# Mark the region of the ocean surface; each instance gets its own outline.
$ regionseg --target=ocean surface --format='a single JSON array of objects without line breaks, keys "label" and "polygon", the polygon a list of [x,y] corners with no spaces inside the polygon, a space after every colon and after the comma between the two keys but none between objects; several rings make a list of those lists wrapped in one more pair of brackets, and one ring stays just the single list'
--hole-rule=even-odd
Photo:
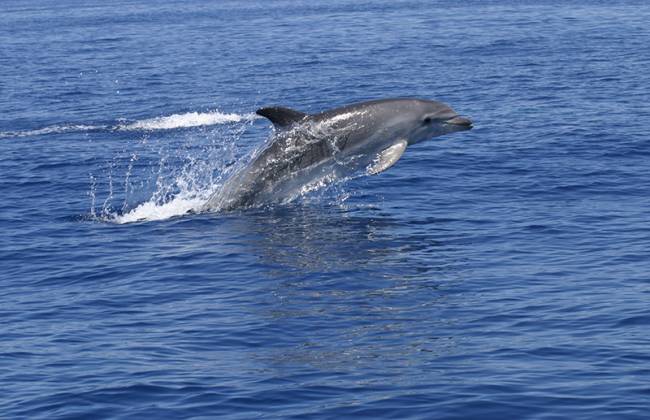
[{"label": "ocean surface", "polygon": [[[644,1],[288,1],[2,0],[0,12],[0,418],[58,419],[307,418],[645,419],[650,406],[650,4]],[[312,113],[364,100],[400,96],[442,100],[474,121],[474,130],[433,139],[409,148],[398,164],[378,176],[347,179],[280,204],[223,213],[196,212],[209,194],[272,135],[271,124],[253,114],[260,106],[281,105]]]}]

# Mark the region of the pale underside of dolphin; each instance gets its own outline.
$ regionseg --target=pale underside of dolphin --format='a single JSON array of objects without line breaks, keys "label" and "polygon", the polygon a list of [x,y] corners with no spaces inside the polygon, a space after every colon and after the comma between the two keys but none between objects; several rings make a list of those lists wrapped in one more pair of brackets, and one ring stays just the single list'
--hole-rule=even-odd
[{"label": "pale underside of dolphin", "polygon": [[441,102],[427,100],[398,98],[377,100],[353,104],[311,115],[283,107],[268,107],[259,109],[255,112],[274,123],[275,133],[268,145],[253,156],[248,163],[235,172],[210,198],[204,206],[204,210],[228,210],[273,202],[289,200],[302,192],[314,189],[355,173],[364,171],[369,174],[378,174],[393,166],[409,146],[427,139],[453,132],[468,130],[473,126],[470,120],[457,114],[452,108]]}]

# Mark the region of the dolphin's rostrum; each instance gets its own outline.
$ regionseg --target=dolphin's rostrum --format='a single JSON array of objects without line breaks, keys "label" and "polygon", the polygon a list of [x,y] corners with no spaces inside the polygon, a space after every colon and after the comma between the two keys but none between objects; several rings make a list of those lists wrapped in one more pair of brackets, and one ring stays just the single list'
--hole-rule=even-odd
[{"label": "dolphin's rostrum", "polygon": [[448,133],[470,129],[473,123],[467,118],[459,115],[449,106],[441,102],[418,99],[399,99],[376,100],[354,104],[311,115],[283,107],[268,107],[259,109],[256,113],[270,120],[274,125],[276,132],[268,146],[252,157],[249,163],[236,171],[208,201],[205,206],[205,210],[227,210],[275,201],[292,199],[298,193],[310,190],[361,170],[373,175],[382,172],[397,162],[407,147],[421,141]]}]

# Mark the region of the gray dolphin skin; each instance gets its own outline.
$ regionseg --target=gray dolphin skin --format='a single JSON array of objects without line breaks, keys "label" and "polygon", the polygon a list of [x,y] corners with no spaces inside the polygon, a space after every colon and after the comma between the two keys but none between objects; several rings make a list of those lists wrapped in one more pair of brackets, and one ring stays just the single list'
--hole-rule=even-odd
[{"label": "gray dolphin skin", "polygon": [[268,145],[253,156],[249,162],[238,170],[212,195],[204,206],[204,210],[215,211],[254,206],[265,203],[290,200],[302,193],[313,190],[342,178],[364,171],[369,174],[377,174],[384,171],[397,162],[408,146],[449,133],[472,129],[472,122],[467,118],[459,115],[449,106],[441,102],[419,99],[398,98],[376,100],[353,104],[312,115],[282,107],[268,107],[257,110],[257,114],[268,119],[274,124],[275,132]]}]

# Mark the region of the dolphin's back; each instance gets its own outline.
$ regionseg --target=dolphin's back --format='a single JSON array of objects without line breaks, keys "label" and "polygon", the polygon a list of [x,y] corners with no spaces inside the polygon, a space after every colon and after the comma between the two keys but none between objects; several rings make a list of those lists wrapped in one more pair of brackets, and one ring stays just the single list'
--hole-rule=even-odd
[{"label": "dolphin's back", "polygon": [[386,98],[384,99],[379,99],[366,101],[343,106],[312,115],[310,118],[316,121],[321,121],[336,117],[336,116],[370,110],[376,111],[386,105],[388,105],[386,111],[392,111],[395,109],[395,105],[405,107],[407,107],[411,104],[415,104],[421,101],[420,99],[404,98]]}]

